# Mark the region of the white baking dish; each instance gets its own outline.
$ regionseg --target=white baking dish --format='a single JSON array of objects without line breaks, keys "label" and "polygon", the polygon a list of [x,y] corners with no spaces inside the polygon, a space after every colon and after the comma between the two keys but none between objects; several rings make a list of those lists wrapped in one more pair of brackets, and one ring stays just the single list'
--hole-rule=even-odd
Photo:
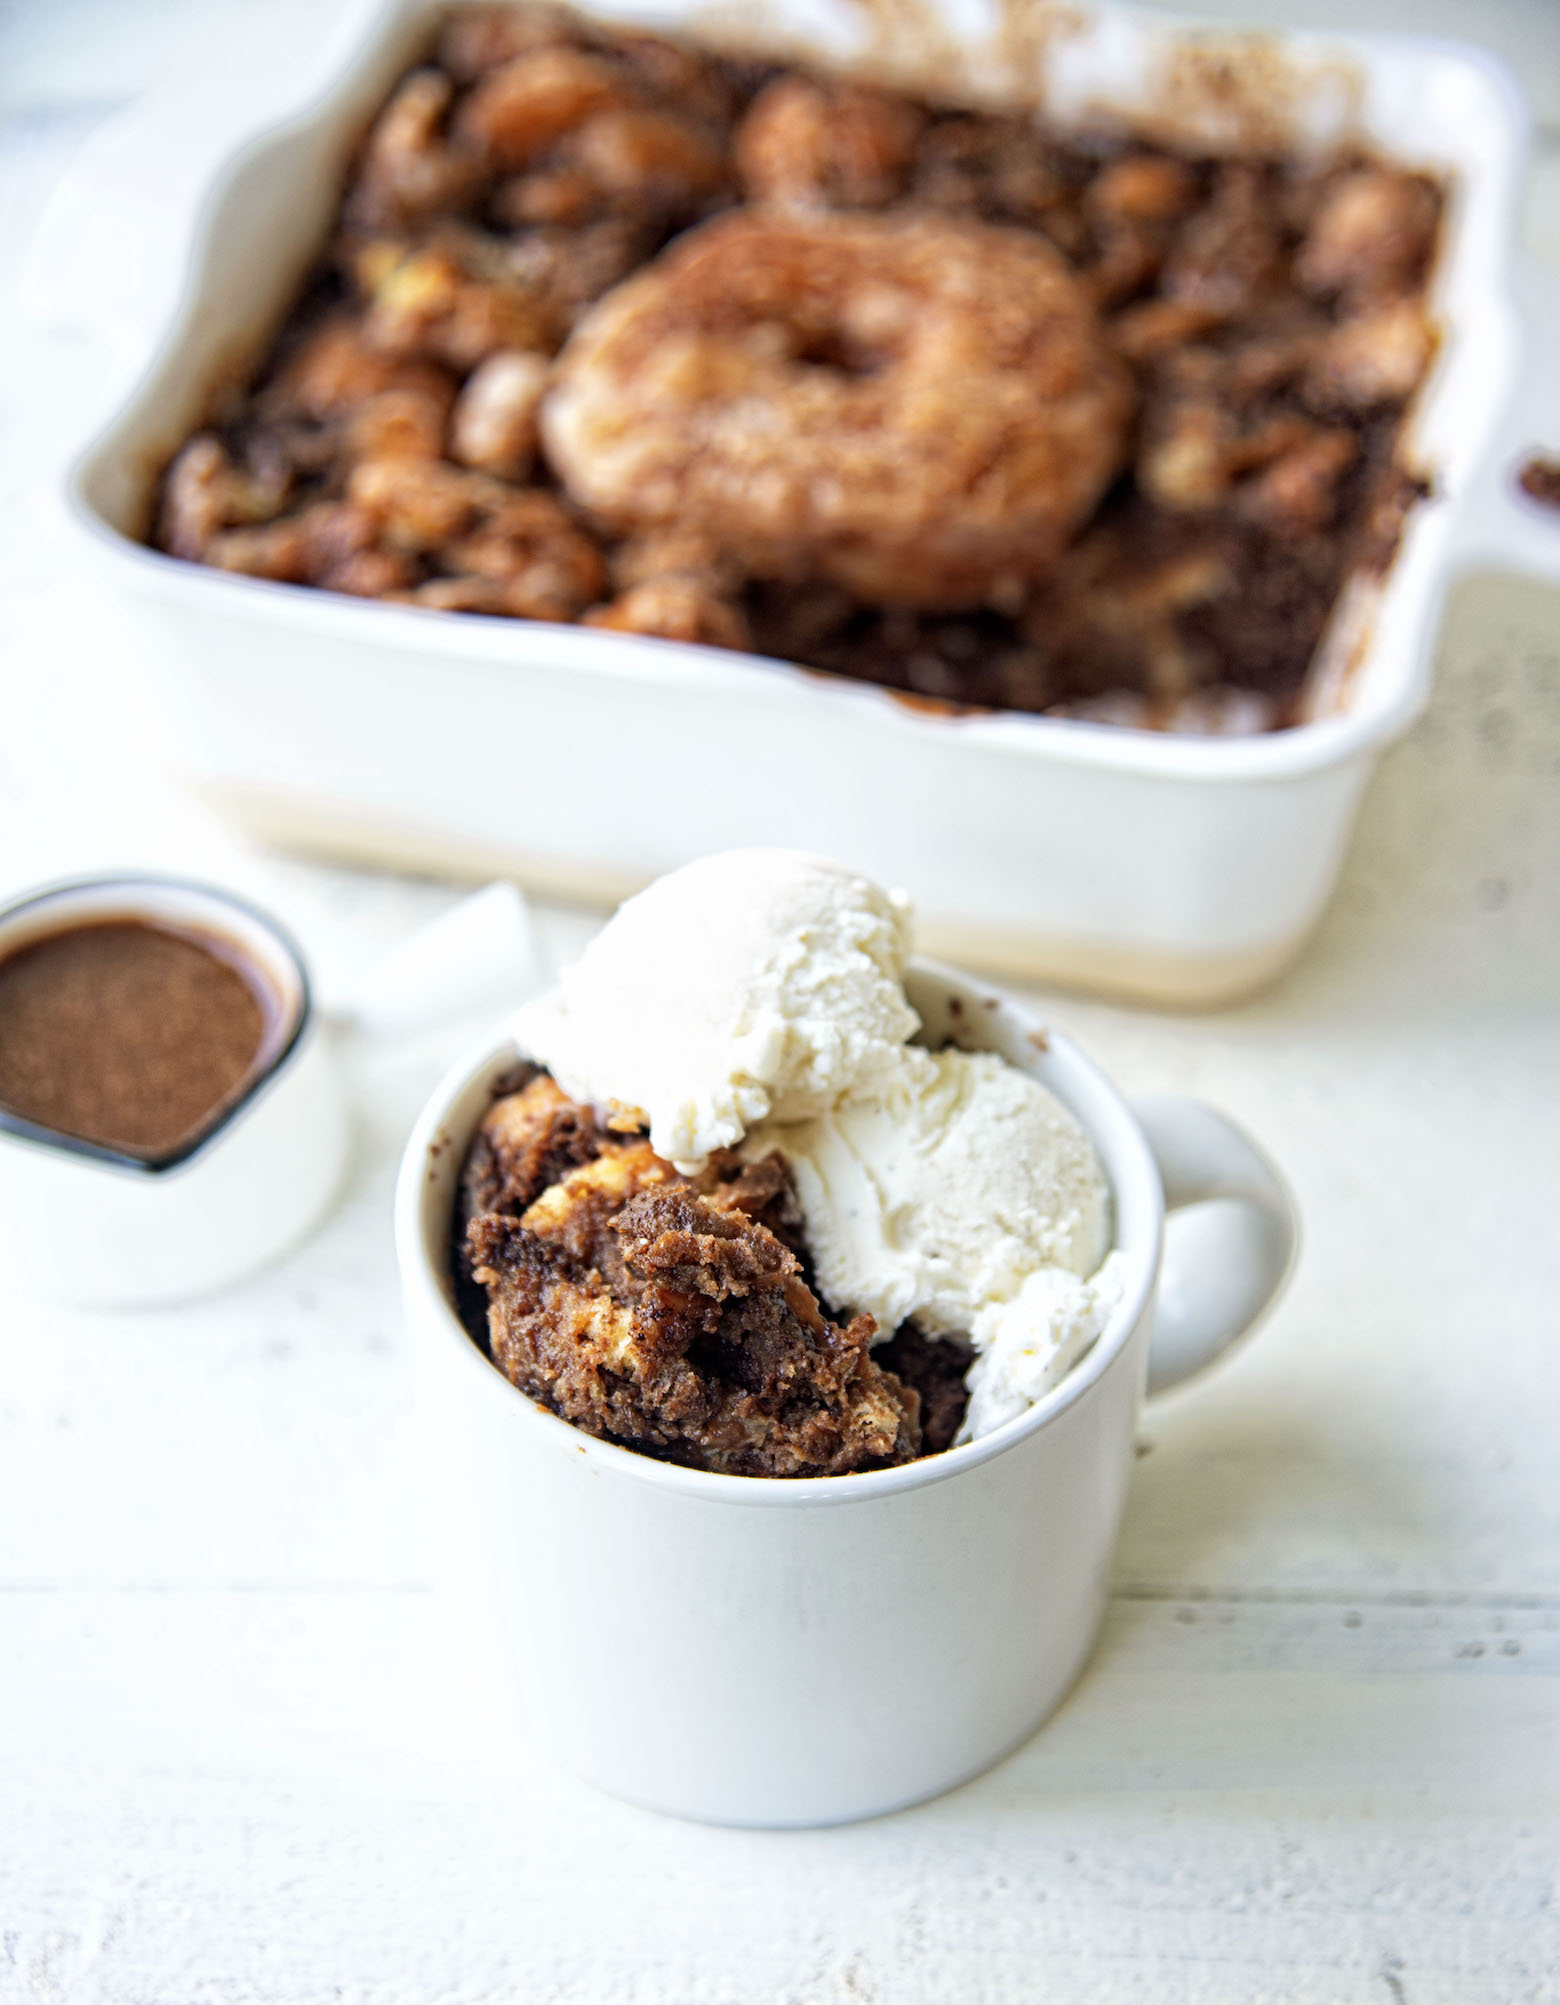
[{"label": "white baking dish", "polygon": [[[1511,237],[1525,126],[1516,93],[1477,53],[1405,37],[1232,41],[1103,4],[1074,32],[1053,25],[1028,87],[1064,125],[1108,108],[1128,119],[1173,110],[1178,131],[1212,146],[1239,144],[1243,118],[1283,119],[1298,145],[1354,127],[1389,154],[1451,174],[1455,188],[1433,296],[1444,344],[1412,422],[1411,455],[1434,478],[1435,497],[1416,510],[1383,589],[1345,602],[1311,677],[1306,724],[1257,739],[1193,738],[1021,715],[930,714],[880,690],[741,656],[601,631],[432,613],[233,577],[173,561],[135,542],[158,467],[201,418],[212,380],[261,351],[330,224],[346,150],[428,30],[429,0],[375,0],[286,105],[206,119],[187,177],[203,192],[189,216],[184,298],[147,374],[71,476],[75,518],[153,632],[189,777],[256,832],[321,852],[471,873],[510,872],[541,891],[607,901],[696,854],[738,843],[790,842],[834,854],[913,893],[929,948],[989,966],[1168,1001],[1210,1002],[1256,986],[1292,959],[1332,889],[1359,795],[1377,756],[1424,705],[1441,596],[1455,569],[1493,558],[1560,578],[1560,523],[1510,490],[1512,454],[1560,424],[1560,386],[1539,365],[1560,313],[1534,293],[1519,313]],[[976,88],[1014,85],[1011,33],[995,56],[966,35],[961,58]],[[810,41],[842,54],[842,23],[809,10]],[[659,26],[684,18],[675,0],[652,13]],[[913,76],[921,58],[899,43],[899,68]]]}]

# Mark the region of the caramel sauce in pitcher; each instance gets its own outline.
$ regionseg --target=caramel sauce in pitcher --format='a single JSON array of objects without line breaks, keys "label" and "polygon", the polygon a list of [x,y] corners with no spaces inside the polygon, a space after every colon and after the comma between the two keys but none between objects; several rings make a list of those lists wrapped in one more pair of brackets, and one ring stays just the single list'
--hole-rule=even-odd
[{"label": "caramel sauce in pitcher", "polygon": [[140,916],[115,916],[74,925],[31,939],[0,959],[0,1108],[42,1129],[153,1161],[175,1155],[203,1135],[243,1093],[253,1076],[280,1006],[263,977],[230,941]]}]

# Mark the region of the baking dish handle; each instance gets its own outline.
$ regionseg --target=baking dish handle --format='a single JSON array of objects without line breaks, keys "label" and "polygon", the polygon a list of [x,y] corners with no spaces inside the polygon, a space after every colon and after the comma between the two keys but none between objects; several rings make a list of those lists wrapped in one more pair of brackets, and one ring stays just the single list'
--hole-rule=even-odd
[{"label": "baking dish handle", "polygon": [[1178,1095],[1156,1094],[1134,1102],[1134,1110],[1160,1170],[1168,1213],[1147,1379],[1149,1397],[1165,1392],[1200,1372],[1256,1327],[1277,1301],[1293,1269],[1299,1245],[1299,1217],[1287,1184],[1263,1152],[1233,1123],[1203,1102]]},{"label": "baking dish handle", "polygon": [[1560,274],[1524,255],[1515,261],[1511,285],[1518,312],[1521,348],[1515,386],[1492,447],[1472,481],[1463,505],[1455,558],[1456,569],[1514,571],[1560,585],[1560,507],[1531,498],[1519,485],[1520,470],[1536,454],[1560,464]]}]

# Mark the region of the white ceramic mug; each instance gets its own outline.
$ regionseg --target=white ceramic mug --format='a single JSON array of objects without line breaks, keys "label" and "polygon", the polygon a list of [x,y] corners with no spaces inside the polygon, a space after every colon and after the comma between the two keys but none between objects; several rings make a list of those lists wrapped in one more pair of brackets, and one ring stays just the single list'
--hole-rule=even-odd
[{"label": "white ceramic mug", "polygon": [[[739,1478],[675,1467],[581,1433],[510,1386],[465,1332],[452,1307],[450,1225],[467,1142],[516,1052],[507,1042],[454,1069],[427,1105],[407,1148],[397,1194],[397,1242],[411,1336],[429,1375],[429,1410],[444,1439],[444,1480],[463,1496],[465,1536],[478,1542],[503,1608],[528,1717],[563,1762],[613,1794],[688,1818],[760,1826],[810,1825],[869,1817],[938,1793],[976,1774],[1026,1739],[1065,1694],[1087,1655],[1104,1608],[1108,1569],[1123,1509],[1145,1376],[1160,1391],[1202,1367],[1252,1327],[1282,1289],[1298,1243],[1294,1206],[1273,1168],[1238,1130],[1200,1102],[1161,1096],[1133,1111],[1087,1058],[1018,1005],[923,963],[907,984],[930,1041],[996,1050],[1052,1089],[1091,1133],[1114,1194],[1115,1243],[1127,1257],[1124,1299],[1096,1345],[1036,1407],[975,1443],[893,1469],[806,1482]],[[1165,1242],[1165,1211],[1214,1201],[1187,1216],[1186,1252]]]},{"label": "white ceramic mug", "polygon": [[341,1182],[349,1136],[345,1098],[311,1000],[305,967],[296,948],[275,922],[224,890],[170,878],[121,875],[48,886],[0,909],[0,957],[76,924],[141,918],[227,943],[257,969],[277,1007],[252,1074],[240,1095],[191,1146],[155,1163],[38,1127],[0,1109],[0,1250],[11,1273],[35,1293],[85,1306],[115,1308],[183,1300],[218,1289],[252,1272],[302,1236],[324,1213]]}]

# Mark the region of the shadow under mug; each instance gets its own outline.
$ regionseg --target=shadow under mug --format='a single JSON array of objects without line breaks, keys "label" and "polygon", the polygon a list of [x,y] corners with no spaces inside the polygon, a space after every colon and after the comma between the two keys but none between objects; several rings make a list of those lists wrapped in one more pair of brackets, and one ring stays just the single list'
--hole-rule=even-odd
[{"label": "shadow under mug", "polygon": [[[1131,1470],[1141,1396],[1184,1381],[1249,1331],[1279,1295],[1299,1239],[1294,1206],[1277,1172],[1239,1129],[1198,1101],[1162,1095],[1131,1108],[1094,1064],[1020,1006],[933,965],[916,964],[906,987],[931,1043],[995,1050],[1053,1090],[1091,1134],[1114,1195],[1115,1238],[1128,1270],[1121,1304],[1090,1353],[1032,1409],[976,1442],[893,1469],[797,1482],[716,1475],[659,1462],[576,1430],[510,1386],[466,1333],[452,1306],[449,1235],[464,1149],[515,1049],[506,1041],[455,1067],[432,1097],[407,1145],[397,1193],[396,1238],[410,1333],[425,1376],[430,1442],[441,1489],[458,1503],[461,1545],[499,1602],[524,1715],[561,1762],[612,1794],[686,1818],[753,1826],[815,1825],[871,1817],[948,1790],[1023,1743],[1063,1697],[1087,1656],[1099,1624]],[[1165,1237],[1167,1205],[1187,1228]]]}]

